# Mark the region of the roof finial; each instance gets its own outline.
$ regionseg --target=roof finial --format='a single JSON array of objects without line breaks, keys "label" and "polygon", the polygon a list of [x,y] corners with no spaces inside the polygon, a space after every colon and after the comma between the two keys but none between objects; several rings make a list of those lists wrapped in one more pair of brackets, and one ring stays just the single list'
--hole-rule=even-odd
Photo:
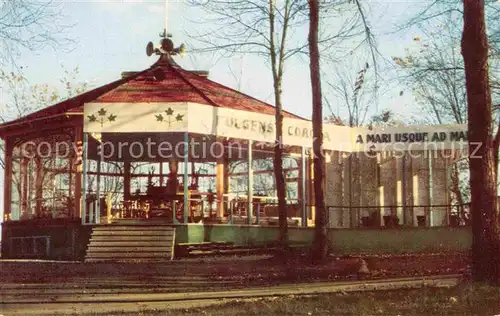
[{"label": "roof finial", "polygon": [[148,43],[146,49],[148,57],[154,54],[158,55],[175,55],[179,54],[183,56],[185,52],[185,47],[183,43],[179,47],[175,48],[173,43],[171,39],[172,35],[167,32],[168,22],[168,0],[165,0],[166,13],[165,20],[165,28],[163,32],[158,35],[162,38],[160,41],[160,47],[155,47],[153,43],[151,42]]},{"label": "roof finial", "polygon": [[167,31],[168,27],[168,12],[169,14],[168,5],[169,0],[165,0],[165,22],[164,37],[165,39],[168,35]]}]

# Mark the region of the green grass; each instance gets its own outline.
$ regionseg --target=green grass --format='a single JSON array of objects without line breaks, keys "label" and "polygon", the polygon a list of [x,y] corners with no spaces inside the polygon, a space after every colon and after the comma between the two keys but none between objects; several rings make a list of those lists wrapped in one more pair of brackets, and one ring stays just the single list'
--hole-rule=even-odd
[{"label": "green grass", "polygon": [[178,315],[243,316],[257,315],[261,316],[272,315],[409,315],[482,315],[488,316],[500,315],[500,287],[495,287],[473,284],[465,284],[455,288],[425,288],[413,290],[384,291],[370,292],[343,293],[313,296],[296,296],[276,297],[246,301],[234,301],[229,303],[201,308],[178,310],[145,310],[139,313],[131,313],[109,314],[107,315]]}]

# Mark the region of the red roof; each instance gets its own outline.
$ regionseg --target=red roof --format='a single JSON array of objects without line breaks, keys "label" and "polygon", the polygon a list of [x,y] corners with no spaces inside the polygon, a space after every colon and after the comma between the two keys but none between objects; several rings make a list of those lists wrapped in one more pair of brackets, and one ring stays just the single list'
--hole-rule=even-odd
[{"label": "red roof", "polygon": [[[12,126],[30,122],[36,120],[44,120],[70,112],[83,112],[83,104],[91,102],[109,103],[114,102],[127,103],[150,102],[192,102],[233,109],[261,113],[271,115],[275,115],[275,107],[269,104],[222,85],[196,73],[184,70],[180,67],[167,55],[163,55],[157,62],[148,69],[137,73],[133,73],[127,77],[100,87],[28,115],[7,123],[0,125],[0,132]],[[284,110],[283,117],[303,119],[302,118]]]},{"label": "red roof", "polygon": [[[135,103],[142,102],[191,102],[210,105],[214,106],[273,115],[275,114],[275,107],[269,104],[256,99],[215,82],[189,71],[184,70],[169,58],[165,56],[149,69],[133,79],[102,95],[96,99],[96,102],[110,103],[115,102]],[[283,111],[284,117],[301,118],[293,114]]]}]

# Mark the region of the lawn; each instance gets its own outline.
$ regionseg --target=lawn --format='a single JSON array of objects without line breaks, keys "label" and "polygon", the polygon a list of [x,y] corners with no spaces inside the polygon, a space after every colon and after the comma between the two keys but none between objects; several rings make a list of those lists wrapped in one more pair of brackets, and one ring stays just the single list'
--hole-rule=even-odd
[{"label": "lawn", "polygon": [[[158,310],[142,311],[139,315],[185,315],[244,316],[257,315],[261,316],[270,315],[465,315],[485,315],[489,316],[500,315],[500,288],[481,285],[465,284],[455,288],[424,288],[416,290],[407,290],[368,292],[346,293],[300,297],[296,296],[276,297],[261,299],[235,301],[228,303],[202,308],[178,310]],[[139,313],[127,314],[109,314],[110,315],[137,315]]]}]

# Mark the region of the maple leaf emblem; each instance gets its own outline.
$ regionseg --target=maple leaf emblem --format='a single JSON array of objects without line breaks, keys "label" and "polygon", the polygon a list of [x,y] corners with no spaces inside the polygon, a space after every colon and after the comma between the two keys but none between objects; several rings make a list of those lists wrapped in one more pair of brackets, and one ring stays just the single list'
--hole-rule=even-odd
[{"label": "maple leaf emblem", "polygon": [[173,123],[183,121],[183,119],[185,115],[181,114],[175,114],[175,112],[170,106],[168,109],[163,112],[166,114],[159,113],[161,114],[156,114],[155,117],[157,122],[163,122],[167,123],[169,128]]},{"label": "maple leaf emblem", "polygon": [[107,112],[104,108],[102,108],[98,111],[98,115],[101,116],[105,116]]},{"label": "maple leaf emblem", "polygon": [[170,107],[164,112],[169,116],[173,115],[174,112],[172,108]]},{"label": "maple leaf emblem", "polygon": [[107,116],[107,111],[103,108],[102,108],[95,113],[87,116],[89,120],[89,122],[99,122],[102,128],[103,126],[106,121],[109,122],[114,122],[118,116],[112,113]]}]

